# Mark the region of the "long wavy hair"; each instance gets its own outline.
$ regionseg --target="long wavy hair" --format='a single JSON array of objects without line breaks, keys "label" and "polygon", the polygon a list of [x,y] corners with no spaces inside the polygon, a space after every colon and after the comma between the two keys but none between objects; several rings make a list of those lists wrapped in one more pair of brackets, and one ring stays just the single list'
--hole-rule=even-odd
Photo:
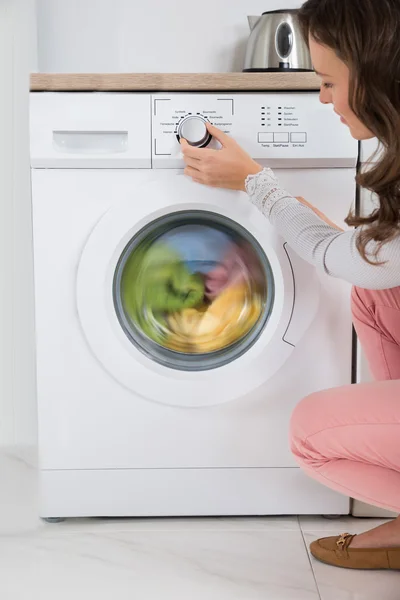
[{"label": "long wavy hair", "polygon": [[[304,37],[308,44],[309,35],[317,42],[331,48],[350,70],[349,93],[349,106],[358,118],[380,141],[382,153],[377,163],[357,175],[356,181],[361,186],[375,193],[379,199],[379,206],[368,216],[363,217],[350,213],[345,222],[351,226],[368,226],[361,228],[357,243],[358,251],[367,262],[372,263],[367,254],[367,244],[373,240],[377,243],[377,249],[373,254],[376,258],[382,245],[400,234],[400,7],[400,0],[307,0],[300,9],[298,15]],[[374,260],[374,264],[382,264]]]}]

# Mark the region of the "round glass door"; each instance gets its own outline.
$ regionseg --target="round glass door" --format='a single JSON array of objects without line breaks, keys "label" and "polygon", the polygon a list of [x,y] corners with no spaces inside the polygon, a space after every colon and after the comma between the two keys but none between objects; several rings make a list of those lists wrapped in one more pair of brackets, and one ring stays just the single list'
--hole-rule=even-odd
[{"label": "round glass door", "polygon": [[114,307],[120,324],[130,341],[144,354],[160,364],[178,370],[198,371],[216,368],[233,361],[255,343],[265,326],[271,313],[274,301],[274,283],[271,266],[260,245],[249,232],[231,219],[215,213],[193,210],[166,215],[146,226],[133,237],[123,251],[116,268],[113,284]]}]

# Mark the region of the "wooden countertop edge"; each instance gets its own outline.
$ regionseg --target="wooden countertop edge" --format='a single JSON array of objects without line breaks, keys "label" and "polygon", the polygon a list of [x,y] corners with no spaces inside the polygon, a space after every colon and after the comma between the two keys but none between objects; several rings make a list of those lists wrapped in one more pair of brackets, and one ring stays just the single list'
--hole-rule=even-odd
[{"label": "wooden countertop edge", "polygon": [[278,73],[135,73],[89,74],[81,73],[77,74],[35,73],[30,75],[30,91],[160,91],[242,91],[319,90],[321,80],[314,72],[300,72]]}]

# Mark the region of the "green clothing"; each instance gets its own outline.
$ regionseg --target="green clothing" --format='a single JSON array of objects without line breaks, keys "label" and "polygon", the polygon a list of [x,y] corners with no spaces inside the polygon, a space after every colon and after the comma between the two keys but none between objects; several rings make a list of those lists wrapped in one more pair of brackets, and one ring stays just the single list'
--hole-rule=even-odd
[{"label": "green clothing", "polygon": [[165,316],[170,313],[197,306],[204,300],[204,283],[201,275],[191,273],[178,253],[162,243],[150,245],[141,245],[133,251],[124,268],[121,285],[122,291],[122,300],[125,310],[135,325],[150,338],[159,343],[163,341],[169,333]]}]

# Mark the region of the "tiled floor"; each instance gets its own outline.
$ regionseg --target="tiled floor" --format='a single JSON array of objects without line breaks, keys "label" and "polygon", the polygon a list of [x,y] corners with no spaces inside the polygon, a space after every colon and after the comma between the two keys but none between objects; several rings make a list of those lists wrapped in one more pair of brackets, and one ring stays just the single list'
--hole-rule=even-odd
[{"label": "tiled floor", "polygon": [[336,534],[345,531],[359,532],[378,524],[378,520],[346,519],[331,521],[319,517],[180,519],[117,519],[71,520],[51,525],[39,521],[36,516],[36,472],[27,461],[3,452],[0,458],[0,600],[126,600],[256,600],[260,599],[281,600],[400,600],[400,572],[359,572],[337,569],[312,561],[307,552],[308,544],[317,537]]}]

